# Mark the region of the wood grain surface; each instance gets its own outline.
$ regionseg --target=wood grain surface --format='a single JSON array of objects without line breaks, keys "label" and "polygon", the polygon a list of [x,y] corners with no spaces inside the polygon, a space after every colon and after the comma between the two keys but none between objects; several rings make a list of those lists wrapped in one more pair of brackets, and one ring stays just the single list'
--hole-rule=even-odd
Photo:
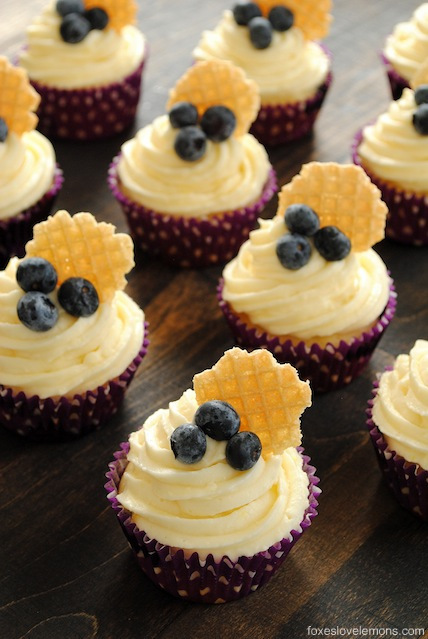
[{"label": "wood grain surface", "polygon": [[[137,266],[129,277],[128,293],[141,305],[150,324],[150,349],[119,413],[99,431],[67,444],[33,444],[0,430],[0,639],[161,639],[250,637],[256,639],[312,637],[308,629],[344,628],[351,637],[368,628],[374,636],[428,636],[428,526],[399,507],[381,478],[365,425],[365,410],[373,378],[401,352],[408,352],[416,338],[428,338],[427,248],[411,248],[385,240],[376,247],[392,272],[398,293],[397,314],[364,373],[347,388],[316,398],[302,419],[304,445],[319,473],[322,490],[319,514],[276,575],[261,590],[236,603],[219,606],[196,605],[177,600],[156,588],[138,569],[106,499],[103,479],[114,450],[157,408],[164,407],[190,386],[193,374],[212,365],[233,342],[216,302],[215,288],[221,269],[178,271],[137,254]],[[378,54],[384,39],[398,21],[409,18],[418,0],[334,0],[334,23],[326,43],[334,55],[334,80],[313,137],[269,153],[282,186],[306,163],[311,160],[349,162],[351,139],[357,129],[385,109],[391,97]],[[72,212],[86,210],[126,231],[126,223],[106,184],[107,166],[123,142],[165,109],[168,90],[191,63],[191,52],[203,29],[213,27],[228,4],[225,0],[140,1],[138,20],[150,43],[150,57],[144,80],[143,97],[134,127],[115,139],[85,144],[55,142],[57,156],[66,177],[57,205]],[[0,53],[12,56],[23,42],[25,26],[39,13],[46,0],[0,0]],[[264,213],[269,218],[277,208],[275,197]],[[406,629],[425,628],[424,635],[409,634]]]}]

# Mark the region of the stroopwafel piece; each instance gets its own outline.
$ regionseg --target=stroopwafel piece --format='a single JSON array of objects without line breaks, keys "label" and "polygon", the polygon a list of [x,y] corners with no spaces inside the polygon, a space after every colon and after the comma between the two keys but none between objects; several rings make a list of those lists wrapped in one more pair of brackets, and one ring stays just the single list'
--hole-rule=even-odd
[{"label": "stroopwafel piece", "polygon": [[0,116],[7,124],[8,130],[20,135],[25,132],[33,130],[37,126],[38,119],[34,112],[38,107],[40,100],[40,96],[34,89],[29,82],[27,73],[23,68],[12,66],[6,57],[0,55]]},{"label": "stroopwafel piece", "polygon": [[304,165],[298,175],[294,176],[290,183],[283,186],[279,195],[277,215],[283,216],[287,207],[295,203],[302,203],[311,207],[319,215],[321,226],[333,225],[339,228],[351,240],[352,250],[357,251],[364,251],[383,239],[387,212],[387,205],[382,201],[380,190],[374,185],[361,167],[354,165],[342,165],[335,163],[325,163],[313,162]]},{"label": "stroopwafel piece", "polygon": [[292,11],[294,15],[294,26],[299,27],[307,39],[314,40],[324,38],[328,33],[332,17],[330,13],[332,6],[332,0],[258,0],[258,4],[264,16],[267,16],[270,10],[274,7],[280,5],[284,6]]},{"label": "stroopwafel piece", "polygon": [[84,0],[85,8],[89,9],[97,7],[103,9],[107,14],[109,18],[109,21],[107,26],[119,32],[124,26],[135,24],[136,21],[137,7],[135,0]]},{"label": "stroopwafel piece", "polygon": [[311,392],[309,384],[299,379],[296,369],[289,364],[279,364],[268,350],[260,349],[250,353],[235,346],[226,352],[212,368],[195,375],[193,382],[198,405],[215,399],[228,402],[235,408],[241,419],[240,430],[255,432],[261,440],[263,457],[267,458],[273,454],[281,454],[288,446],[298,446],[301,442],[300,417],[305,408],[311,405]]},{"label": "stroopwafel piece", "polygon": [[247,78],[243,70],[227,61],[213,59],[196,63],[180,78],[174,88],[170,90],[167,106],[168,111],[176,103],[182,101],[191,102],[197,109],[200,117],[210,106],[226,106],[232,110],[236,118],[237,124],[234,132],[234,136],[240,136],[248,132],[251,124],[256,118],[260,105],[260,99],[257,85],[254,81]]},{"label": "stroopwafel piece", "polygon": [[129,272],[134,265],[133,250],[133,242],[127,234],[115,233],[115,227],[111,224],[103,222],[98,223],[91,213],[81,212],[71,216],[66,210],[60,210],[53,216],[49,216],[47,220],[34,226],[32,240],[26,244],[26,257],[41,257],[52,263],[58,273],[58,285],[70,277],[81,277],[90,281],[96,287],[101,303],[110,300],[116,291],[124,289],[126,285],[125,274]]}]

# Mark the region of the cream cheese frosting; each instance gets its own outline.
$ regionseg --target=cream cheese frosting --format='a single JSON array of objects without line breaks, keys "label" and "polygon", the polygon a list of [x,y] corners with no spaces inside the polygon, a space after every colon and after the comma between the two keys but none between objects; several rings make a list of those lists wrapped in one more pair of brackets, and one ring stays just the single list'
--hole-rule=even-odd
[{"label": "cream cheese frosting", "polygon": [[49,140],[37,131],[30,131],[19,136],[10,131],[5,141],[0,143],[0,219],[6,219],[23,211],[37,202],[49,189],[53,183],[56,162],[54,149]]},{"label": "cream cheese frosting", "polygon": [[410,21],[402,22],[397,24],[392,34],[387,39],[385,46],[384,53],[388,60],[399,74],[404,78],[409,81],[421,65],[428,57],[428,3],[423,3],[415,10]]},{"label": "cream cheese frosting", "polygon": [[377,253],[371,249],[360,252],[351,252],[344,260],[327,262],[314,247],[309,262],[299,270],[290,270],[282,266],[276,254],[276,242],[286,231],[283,217],[277,216],[270,220],[259,220],[260,228],[251,232],[249,240],[242,245],[236,258],[227,264],[223,272],[224,284],[223,297],[236,313],[245,313],[252,323],[273,335],[294,337],[305,340],[319,336],[331,338],[336,335],[337,341],[359,335],[381,315],[388,301],[390,281],[385,265]]},{"label": "cream cheese frosting", "polygon": [[137,132],[136,136],[123,145],[120,159],[117,167],[123,193],[135,201],[158,212],[189,217],[202,217],[210,214],[224,212],[252,204],[259,197],[268,178],[270,165],[265,149],[250,133],[239,137],[231,137],[219,144],[208,140],[205,155],[197,161],[191,163],[181,159],[174,150],[174,142],[178,131],[171,126],[167,115],[162,115]]},{"label": "cream cheese frosting", "polygon": [[17,391],[22,390],[28,395],[36,394],[42,398],[73,394],[95,389],[123,373],[142,347],[144,329],[144,313],[129,296],[120,290],[116,292],[112,301],[101,303],[95,313],[88,317],[76,318],[65,312],[58,302],[56,291],[48,295],[59,311],[59,320],[52,329],[41,333],[26,328],[19,320],[17,314],[17,302],[24,293],[16,283],[16,271],[20,261],[17,257],[11,259],[5,270],[0,272],[0,383]]},{"label": "cream cheese frosting", "polygon": [[142,429],[131,434],[127,466],[121,481],[118,497],[119,502],[132,513],[132,519],[140,529],[162,544],[197,552],[203,557],[211,553],[217,561],[226,554],[232,561],[243,555],[249,556],[266,549],[283,538],[289,537],[292,530],[298,530],[308,503],[308,478],[302,467],[302,459],[295,448],[287,448],[282,455],[273,455],[267,461],[262,458],[248,471],[235,471],[225,460],[225,442],[207,438],[207,450],[201,461],[188,465],[176,460],[170,446],[170,436],[174,429],[184,423],[192,422],[197,406],[194,390],[188,389],[178,401],[169,403],[169,409],[160,409],[147,419]]},{"label": "cream cheese frosting", "polygon": [[81,42],[73,44],[67,43],[61,38],[60,31],[61,18],[55,8],[56,2],[51,2],[27,29],[27,47],[20,53],[20,65],[26,69],[31,80],[50,86],[67,89],[101,86],[122,80],[136,69],[144,57],[145,47],[145,38],[137,28],[131,25],[124,26],[119,33],[111,27],[103,30],[93,29]]},{"label": "cream cheese frosting", "polygon": [[413,114],[417,108],[414,96],[414,91],[410,89],[404,89],[402,96],[399,100],[391,102],[387,111],[379,116],[375,123],[364,128],[362,141],[358,149],[358,154],[364,167],[381,179],[394,183],[407,190],[424,193],[428,192],[428,137],[417,132],[412,123]]},{"label": "cream cheese frosting", "polygon": [[328,56],[316,42],[306,40],[301,30],[294,27],[285,32],[274,31],[271,45],[264,50],[256,49],[251,43],[247,27],[237,25],[230,10],[226,10],[215,30],[203,32],[201,39],[193,53],[196,60],[205,60],[216,58],[228,60],[242,68],[251,79],[255,80],[259,87],[262,105],[301,101],[313,96],[326,79],[330,65]]},{"label": "cream cheese frosting", "polygon": [[417,340],[409,354],[402,354],[397,357],[392,370],[384,372],[380,377],[378,390],[374,400],[372,412],[373,421],[385,437],[390,448],[410,462],[416,463],[428,471],[428,340]]}]

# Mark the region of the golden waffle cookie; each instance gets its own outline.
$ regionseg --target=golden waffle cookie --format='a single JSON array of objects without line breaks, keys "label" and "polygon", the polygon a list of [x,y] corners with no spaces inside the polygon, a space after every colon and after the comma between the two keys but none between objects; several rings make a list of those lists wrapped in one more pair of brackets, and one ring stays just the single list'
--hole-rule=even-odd
[{"label": "golden waffle cookie", "polygon": [[127,25],[135,24],[136,21],[137,7],[135,0],[84,0],[85,8],[87,9],[96,8],[102,8],[108,14],[109,22],[107,26],[117,31],[121,31],[122,28]]},{"label": "golden waffle cookie", "polygon": [[9,130],[20,136],[24,132],[33,130],[37,126],[38,118],[34,112],[38,107],[40,100],[40,96],[29,83],[27,72],[23,68],[12,66],[6,57],[0,56],[0,117],[5,120]]},{"label": "golden waffle cookie", "polygon": [[423,84],[428,84],[428,59],[426,59],[419,67],[413,75],[410,81],[410,87],[415,90],[419,86]]},{"label": "golden waffle cookie", "polygon": [[195,105],[201,117],[208,107],[220,105],[230,108],[234,113],[237,123],[234,135],[241,136],[248,131],[257,114],[260,107],[260,100],[258,88],[255,82],[247,78],[243,70],[226,61],[220,60],[210,60],[196,63],[179,79],[175,87],[171,89],[167,106],[168,111],[176,102],[187,101]]},{"label": "golden waffle cookie", "polygon": [[53,216],[49,216],[47,220],[35,225],[33,231],[33,238],[26,246],[26,256],[42,257],[51,262],[57,271],[59,284],[70,277],[81,277],[90,281],[95,287],[101,302],[111,300],[116,290],[123,290],[126,285],[125,274],[129,272],[134,265],[133,252],[133,243],[129,235],[119,233],[115,234],[115,226],[104,222],[98,223],[92,214],[84,212],[78,213],[72,217],[66,210],[60,210]]},{"label": "golden waffle cookie", "polygon": [[382,200],[380,190],[374,185],[361,167],[354,165],[342,165],[334,163],[323,163],[313,162],[304,165],[298,175],[294,176],[290,183],[282,187],[279,197],[279,203],[277,215],[283,216],[287,207],[294,203],[303,203],[311,207],[319,215],[321,226],[332,225],[336,226],[351,239],[352,250],[357,251],[363,251],[368,249],[373,245],[384,238],[384,232],[386,217],[388,209]]},{"label": "golden waffle cookie", "polygon": [[291,10],[294,15],[294,26],[299,27],[307,39],[314,40],[325,37],[328,33],[332,17],[329,12],[332,7],[332,0],[288,0],[284,1],[278,0],[258,0],[257,3],[259,5],[263,15],[267,16],[270,10],[275,6],[282,5]]},{"label": "golden waffle cookie", "polygon": [[262,349],[256,350],[251,353],[236,347],[225,352],[214,367],[195,375],[193,382],[198,405],[214,399],[230,402],[241,418],[241,430],[247,430],[257,433],[262,443],[262,455],[266,458],[273,454],[281,454],[288,446],[298,446],[301,442],[300,417],[304,409],[311,405],[311,392],[309,384],[300,380],[296,370],[289,364],[279,364],[269,351]]}]

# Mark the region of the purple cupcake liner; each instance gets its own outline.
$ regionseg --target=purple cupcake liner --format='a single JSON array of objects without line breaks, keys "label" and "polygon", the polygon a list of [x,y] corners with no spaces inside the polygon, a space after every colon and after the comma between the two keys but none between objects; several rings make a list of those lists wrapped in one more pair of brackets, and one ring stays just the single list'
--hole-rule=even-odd
[{"label": "purple cupcake liner", "polygon": [[138,354],[131,363],[121,375],[99,387],[81,394],[77,394],[70,398],[64,396],[42,399],[36,395],[28,397],[23,391],[15,392],[10,388],[0,385],[0,425],[9,430],[33,440],[44,441],[60,441],[73,439],[100,428],[117,411],[132,380],[142,360],[146,353],[149,342],[147,335],[147,323],[145,322],[143,343]]},{"label": "purple cupcake liner", "polygon": [[312,520],[317,514],[318,497],[321,491],[318,487],[319,480],[315,475],[315,468],[310,465],[310,459],[304,453],[302,448],[298,448],[303,460],[303,468],[309,479],[309,505],[305,512],[299,529],[291,531],[289,538],[284,538],[266,550],[250,557],[242,556],[233,562],[225,555],[217,562],[210,553],[206,558],[202,558],[195,552],[189,557],[180,549],[174,549],[151,538],[131,521],[131,513],[122,507],[117,498],[120,480],[126,467],[129,442],[121,443],[121,449],[114,454],[114,461],[109,464],[108,481],[105,486],[113,510],[141,569],[156,585],[173,595],[186,600],[203,603],[224,603],[238,599],[251,593],[267,582],[283,562],[290,550],[303,533],[310,525]]},{"label": "purple cupcake liner", "polygon": [[342,341],[336,346],[330,343],[323,347],[316,343],[308,345],[303,341],[294,344],[290,339],[284,342],[279,337],[271,335],[262,329],[246,324],[222,297],[224,282],[221,278],[217,290],[217,295],[221,309],[238,345],[249,349],[265,348],[271,352],[280,363],[289,363],[298,369],[299,373],[302,378],[310,381],[311,388],[315,392],[325,392],[335,390],[348,384],[360,374],[369,361],[375,348],[394,315],[396,307],[396,296],[394,284],[390,283],[390,293],[386,308],[374,327],[357,337],[351,342]]},{"label": "purple cupcake liner", "polygon": [[4,220],[0,220],[0,269],[4,268],[12,256],[22,257],[25,252],[25,244],[32,238],[34,225],[46,219],[51,210],[57,196],[63,185],[63,172],[57,163],[55,170],[53,182],[50,188],[35,204],[16,215]]},{"label": "purple cupcake liner", "polygon": [[380,189],[383,200],[388,208],[385,231],[386,237],[400,243],[418,246],[428,245],[428,195],[421,195],[406,191],[379,178],[364,167],[358,154],[358,149],[362,141],[363,129],[360,129],[355,136],[351,150],[353,163],[362,167],[372,182]]},{"label": "purple cupcake liner", "polygon": [[117,166],[120,154],[113,159],[108,171],[108,184],[114,196],[120,204],[127,219],[128,225],[135,244],[143,251],[175,266],[187,268],[202,268],[227,262],[236,255],[241,245],[249,236],[256,223],[258,215],[277,190],[276,172],[271,168],[265,185],[259,198],[255,203],[235,210],[200,218],[187,218],[157,212],[133,201],[121,192]]},{"label": "purple cupcake liner", "polygon": [[387,484],[394,494],[401,506],[405,508],[425,521],[428,521],[428,471],[424,469],[418,464],[409,462],[389,447],[381,432],[372,419],[372,409],[379,385],[379,381],[375,379],[372,390],[373,398],[368,401],[367,424],[370,436],[383,477]]},{"label": "purple cupcake liner", "polygon": [[383,52],[380,52],[380,57],[383,64],[385,68],[388,78],[392,96],[394,100],[398,100],[401,96],[404,89],[409,87],[408,81],[399,74],[393,67],[388,59]]},{"label": "purple cupcake liner", "polygon": [[142,73],[147,59],[147,46],[146,44],[143,60],[135,70],[121,81],[98,87],[77,89],[61,89],[42,84],[30,79],[31,84],[40,95],[41,100],[37,113],[39,119],[38,128],[43,134],[49,137],[83,141],[107,138],[116,135],[133,123],[140,98]]}]

